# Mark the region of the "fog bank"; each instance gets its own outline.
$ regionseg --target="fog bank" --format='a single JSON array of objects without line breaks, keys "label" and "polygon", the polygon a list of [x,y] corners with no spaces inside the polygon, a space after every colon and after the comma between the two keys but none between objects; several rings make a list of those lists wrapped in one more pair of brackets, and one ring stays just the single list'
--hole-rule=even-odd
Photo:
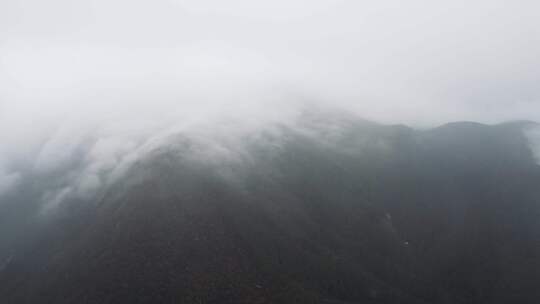
[{"label": "fog bank", "polygon": [[383,1],[368,3],[354,1],[304,0],[262,2],[198,0],[125,1],[8,0],[0,4],[0,193],[17,186],[24,170],[46,173],[61,169],[81,148],[88,149],[80,161],[88,164],[79,176],[81,193],[103,182],[97,173],[112,170],[125,158],[153,138],[199,123],[225,117],[241,120],[252,126],[265,122],[286,121],[307,107],[339,107],[373,121],[428,127],[450,121],[469,120],[490,123],[519,119],[540,120],[540,22],[537,17],[540,5],[537,1],[453,1],[449,3],[435,3],[431,1]]}]

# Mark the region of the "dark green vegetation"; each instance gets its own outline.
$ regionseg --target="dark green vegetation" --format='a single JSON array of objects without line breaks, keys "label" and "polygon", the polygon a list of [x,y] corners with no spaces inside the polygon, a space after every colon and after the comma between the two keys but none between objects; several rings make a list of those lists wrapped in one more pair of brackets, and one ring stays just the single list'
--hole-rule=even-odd
[{"label": "dark green vegetation", "polygon": [[55,215],[45,219],[36,215],[33,195],[44,181],[28,181],[23,191],[7,197],[0,219],[0,303],[7,303],[432,303],[540,303],[540,172],[521,130],[525,125],[520,123],[492,126],[470,123],[456,123],[425,131],[416,131],[403,126],[384,126],[341,116],[326,118],[308,115],[300,121],[298,128],[275,126],[232,141],[217,139],[219,150],[182,134],[171,138],[171,145],[157,150],[137,162],[123,179],[108,187],[99,198],[91,202],[66,202]]}]

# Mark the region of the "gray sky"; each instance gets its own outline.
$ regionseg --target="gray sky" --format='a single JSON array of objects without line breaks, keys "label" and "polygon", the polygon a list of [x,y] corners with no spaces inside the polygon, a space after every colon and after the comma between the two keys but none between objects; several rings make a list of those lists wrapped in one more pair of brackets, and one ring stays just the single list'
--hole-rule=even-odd
[{"label": "gray sky", "polygon": [[62,157],[58,152],[42,151],[52,136],[59,146],[76,142],[85,134],[98,132],[98,136],[132,138],[138,133],[152,132],[172,121],[200,118],[223,113],[253,119],[279,116],[305,102],[344,106],[376,121],[424,126],[456,120],[495,122],[514,119],[540,119],[540,2],[523,0],[382,1],[296,0],[255,1],[251,0],[104,0],[86,1],[64,0],[2,0],[0,7],[0,190],[15,182],[17,177],[7,164],[18,158]]}]

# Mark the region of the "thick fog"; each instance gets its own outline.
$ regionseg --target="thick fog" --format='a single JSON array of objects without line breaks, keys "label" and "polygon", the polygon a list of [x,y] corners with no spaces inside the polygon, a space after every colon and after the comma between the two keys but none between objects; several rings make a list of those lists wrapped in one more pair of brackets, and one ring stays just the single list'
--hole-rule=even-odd
[{"label": "thick fog", "polygon": [[304,107],[327,106],[342,107],[370,120],[424,127],[457,120],[471,120],[490,123],[521,119],[540,120],[540,22],[538,18],[540,3],[536,1],[385,1],[289,0],[259,1],[175,0],[135,1],[117,0],[75,1],[6,0],[0,2],[0,194],[16,187],[25,171],[48,174],[65,168],[76,155],[84,165],[76,172],[76,187],[61,187],[47,197],[65,196],[71,191],[84,193],[106,182],[100,173],[117,171],[158,138],[199,122],[226,117],[242,120],[245,125],[287,120]]}]

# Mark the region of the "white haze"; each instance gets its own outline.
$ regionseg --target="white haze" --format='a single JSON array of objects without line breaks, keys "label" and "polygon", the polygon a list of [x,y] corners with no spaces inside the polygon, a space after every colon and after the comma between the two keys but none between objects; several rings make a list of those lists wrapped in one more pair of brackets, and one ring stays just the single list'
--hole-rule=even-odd
[{"label": "white haze", "polygon": [[52,204],[73,193],[83,196],[109,181],[158,138],[224,116],[243,121],[244,125],[257,126],[269,121],[287,121],[302,107],[337,105],[366,118],[385,123],[404,123],[416,126],[429,126],[453,120],[472,120],[490,123],[516,119],[540,120],[540,1],[518,1],[396,1],[280,0],[267,1],[169,0],[107,0],[85,1],[63,0],[5,0],[0,2],[0,195],[20,185],[24,172],[47,175],[67,168],[77,154],[81,163],[71,182],[57,185],[43,199]]}]

